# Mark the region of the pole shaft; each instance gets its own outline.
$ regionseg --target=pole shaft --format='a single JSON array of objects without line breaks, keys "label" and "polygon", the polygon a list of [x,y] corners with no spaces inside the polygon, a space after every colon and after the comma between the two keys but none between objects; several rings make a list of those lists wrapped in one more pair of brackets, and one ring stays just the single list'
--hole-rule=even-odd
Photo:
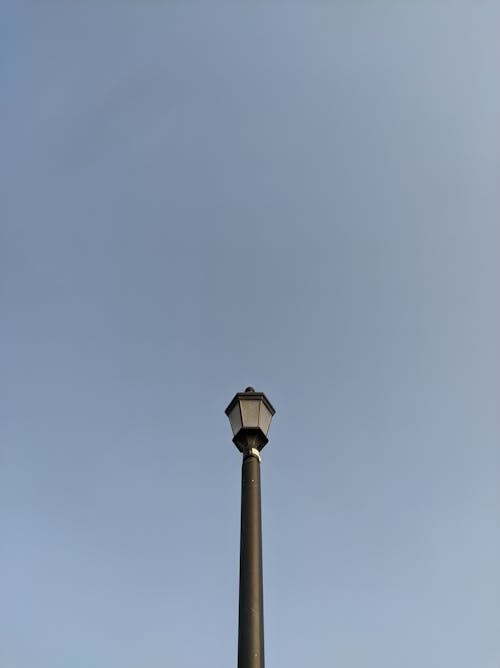
[{"label": "pole shaft", "polygon": [[240,562],[239,603],[238,660],[238,668],[264,668],[263,588],[262,563],[261,497],[260,488],[260,460],[255,456],[244,456],[242,467],[242,494],[241,517]]}]

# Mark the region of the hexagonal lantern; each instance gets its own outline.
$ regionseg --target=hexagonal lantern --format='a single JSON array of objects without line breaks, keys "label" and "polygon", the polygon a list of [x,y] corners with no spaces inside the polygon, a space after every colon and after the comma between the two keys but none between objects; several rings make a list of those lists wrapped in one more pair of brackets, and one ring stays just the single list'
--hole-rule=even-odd
[{"label": "hexagonal lantern", "polygon": [[229,419],[234,436],[233,441],[240,451],[244,453],[253,448],[260,450],[269,442],[267,437],[271,420],[275,410],[263,392],[257,392],[251,387],[247,387],[244,393],[237,393],[225,411]]}]

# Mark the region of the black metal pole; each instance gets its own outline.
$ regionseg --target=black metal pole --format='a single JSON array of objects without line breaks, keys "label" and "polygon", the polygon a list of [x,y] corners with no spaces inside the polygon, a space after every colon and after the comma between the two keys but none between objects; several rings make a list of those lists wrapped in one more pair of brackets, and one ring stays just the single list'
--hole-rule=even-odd
[{"label": "black metal pole", "polygon": [[256,451],[243,454],[242,473],[242,490],[240,556],[239,609],[238,654],[238,668],[264,668],[263,586],[262,565],[261,495],[260,490],[260,459]]}]

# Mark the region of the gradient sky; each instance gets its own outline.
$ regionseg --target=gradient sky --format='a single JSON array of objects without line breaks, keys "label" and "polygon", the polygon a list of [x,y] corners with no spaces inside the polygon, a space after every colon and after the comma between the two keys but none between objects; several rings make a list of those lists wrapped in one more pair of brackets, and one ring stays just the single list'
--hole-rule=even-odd
[{"label": "gradient sky", "polygon": [[0,265],[2,394],[0,484],[1,531],[0,668],[228,668],[236,666],[240,464],[224,411],[233,394],[250,384],[267,393],[277,410],[262,463],[266,649],[268,668],[498,668],[500,664],[500,354],[500,3],[479,1],[221,2],[34,2],[2,2],[0,36],[2,111]]}]

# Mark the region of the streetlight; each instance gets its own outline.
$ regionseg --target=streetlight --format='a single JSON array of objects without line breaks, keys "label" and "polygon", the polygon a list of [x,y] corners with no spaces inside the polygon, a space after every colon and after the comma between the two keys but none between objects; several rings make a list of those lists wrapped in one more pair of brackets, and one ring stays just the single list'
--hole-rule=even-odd
[{"label": "streetlight", "polygon": [[233,433],[233,442],[243,455],[242,474],[239,605],[238,650],[238,668],[264,668],[263,586],[262,573],[262,541],[261,518],[260,473],[260,452],[268,441],[267,435],[275,410],[264,394],[256,391],[251,387],[247,387],[245,392],[236,394],[226,410]]}]

